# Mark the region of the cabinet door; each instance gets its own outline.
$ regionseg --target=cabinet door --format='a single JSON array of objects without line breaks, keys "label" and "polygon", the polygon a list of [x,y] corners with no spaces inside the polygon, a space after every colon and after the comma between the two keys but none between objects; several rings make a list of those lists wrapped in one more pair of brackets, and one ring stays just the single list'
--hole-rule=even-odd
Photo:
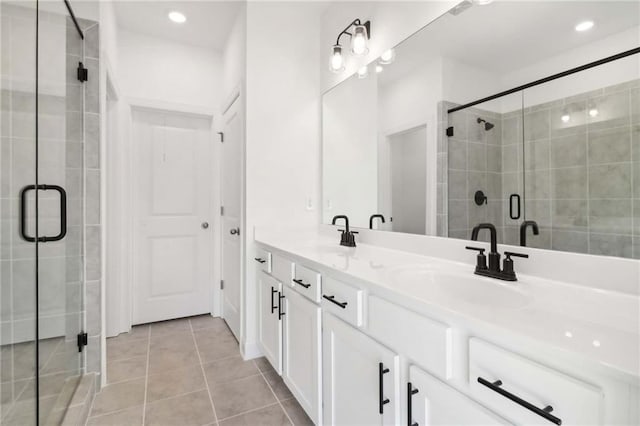
[{"label": "cabinet door", "polygon": [[406,393],[408,399],[406,416],[410,418],[407,424],[420,426],[429,425],[500,425],[508,423],[474,401],[415,366],[411,366],[409,370],[409,382]]},{"label": "cabinet door", "polygon": [[284,348],[283,363],[283,379],[304,410],[315,424],[321,424],[321,312],[320,307],[292,289],[284,288],[286,314],[283,318]]},{"label": "cabinet door", "polygon": [[394,425],[399,423],[399,358],[396,354],[346,323],[329,314],[324,313],[323,321],[323,423],[330,425]]},{"label": "cabinet door", "polygon": [[262,349],[265,356],[270,362],[275,370],[281,375],[282,370],[282,334],[281,317],[280,313],[285,311],[282,305],[282,285],[272,277],[259,270],[258,275],[259,279],[258,283],[259,295],[259,338]]}]

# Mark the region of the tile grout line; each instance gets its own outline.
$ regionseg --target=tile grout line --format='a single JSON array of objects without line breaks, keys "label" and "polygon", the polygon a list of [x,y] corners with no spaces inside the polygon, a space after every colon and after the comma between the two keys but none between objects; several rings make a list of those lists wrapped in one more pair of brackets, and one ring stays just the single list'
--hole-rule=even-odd
[{"label": "tile grout line", "polygon": [[151,335],[151,331],[152,327],[150,324],[148,332],[147,351],[147,357],[145,371],[145,381],[144,394],[142,410],[142,426],[144,426],[146,419],[146,415],[147,395],[148,387],[149,367],[150,351]]},{"label": "tile grout line", "polygon": [[[266,378],[263,371],[259,368],[257,364],[254,359],[254,362],[259,371],[262,376],[263,379],[271,391],[280,407],[283,411],[285,414],[291,425],[294,425],[294,423],[290,417],[287,411],[282,404],[269,382]],[[277,375],[277,370],[276,373]]]},{"label": "tile grout line", "polygon": [[209,386],[207,377],[205,372],[204,367],[200,353],[198,347],[197,341],[194,330],[190,319],[189,322],[189,326],[190,330],[195,346],[197,356],[198,356],[200,368],[203,375],[203,378],[205,382],[205,385],[209,398],[213,411],[215,422],[217,424],[219,423],[217,414]]}]

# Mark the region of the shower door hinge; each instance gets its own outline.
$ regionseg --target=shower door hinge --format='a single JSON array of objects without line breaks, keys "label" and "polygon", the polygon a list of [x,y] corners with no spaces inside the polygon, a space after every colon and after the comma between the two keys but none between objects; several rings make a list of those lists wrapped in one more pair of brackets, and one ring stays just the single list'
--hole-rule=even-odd
[{"label": "shower door hinge", "polygon": [[220,280],[220,289],[223,290],[224,288],[224,280]]},{"label": "shower door hinge", "polygon": [[454,135],[454,128],[455,127],[451,126],[446,129],[446,135],[449,137],[453,137]]},{"label": "shower door hinge", "polygon": [[86,333],[80,333],[77,335],[77,339],[78,351],[82,352],[84,346],[87,346],[88,342],[88,334]]},{"label": "shower door hinge", "polygon": [[222,205],[220,208],[220,215],[223,216],[224,214],[224,208]]},{"label": "shower door hinge", "polygon": [[220,142],[223,143],[224,143],[224,133],[222,132],[217,132],[218,135],[220,135]]},{"label": "shower door hinge", "polygon": [[84,66],[82,62],[79,62],[79,64],[77,70],[77,77],[80,82],[84,82],[88,81],[88,69]]}]

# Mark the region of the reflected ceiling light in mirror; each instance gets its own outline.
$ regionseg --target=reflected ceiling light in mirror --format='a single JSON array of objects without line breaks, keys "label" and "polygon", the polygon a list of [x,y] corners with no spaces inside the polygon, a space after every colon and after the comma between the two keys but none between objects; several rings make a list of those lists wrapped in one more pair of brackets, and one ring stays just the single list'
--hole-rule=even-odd
[{"label": "reflected ceiling light in mirror", "polygon": [[592,343],[594,347],[600,347],[601,345],[600,341],[598,340],[593,340],[593,342]]},{"label": "reflected ceiling light in mirror", "polygon": [[[340,40],[343,35],[348,35],[351,39],[351,50],[354,55],[359,56],[364,56],[369,52],[368,43],[370,36],[371,25],[369,21],[362,23],[360,19],[354,19],[344,30],[339,33],[335,44],[332,48],[330,63],[330,67],[331,71],[337,73],[343,71],[345,68],[344,64],[345,64],[342,47]],[[353,26],[353,32],[350,32]]]},{"label": "reflected ceiling light in mirror", "polygon": [[344,58],[342,54],[342,47],[339,45],[334,45],[332,48],[332,54],[330,60],[330,70],[335,73],[342,72],[345,68],[344,62]]},{"label": "reflected ceiling light in mirror", "polygon": [[357,77],[357,78],[362,79],[367,77],[368,75],[368,66],[363,66],[358,69],[356,73]]},{"label": "reflected ceiling light in mirror", "polygon": [[564,114],[561,116],[561,120],[563,123],[567,123],[569,122],[571,117],[570,116],[569,114]]},{"label": "reflected ceiling light in mirror", "polygon": [[379,65],[376,65],[375,69],[376,73],[380,73],[384,71],[384,67],[383,66],[378,64]]},{"label": "reflected ceiling light in mirror", "polygon": [[356,25],[354,28],[354,32],[351,38],[351,50],[354,55],[358,56],[362,56],[366,55],[369,51],[368,44],[368,33],[367,28],[363,25]]},{"label": "reflected ceiling light in mirror", "polygon": [[186,17],[183,13],[176,11],[173,11],[169,12],[168,17],[172,22],[177,23],[181,23],[179,24],[186,22]]},{"label": "reflected ceiling light in mirror", "polygon": [[474,3],[481,6],[487,5],[493,2],[495,0],[474,0]]},{"label": "reflected ceiling light in mirror", "polygon": [[379,63],[382,64],[391,64],[395,59],[395,49],[388,49],[382,53],[379,59]]},{"label": "reflected ceiling light in mirror", "polygon": [[598,116],[599,112],[597,108],[590,108],[588,113],[590,117],[594,118]]},{"label": "reflected ceiling light in mirror", "polygon": [[565,334],[566,337],[568,338],[572,338],[573,336],[573,335],[570,331],[566,331]]},{"label": "reflected ceiling light in mirror", "polygon": [[594,26],[594,22],[592,21],[583,21],[575,26],[575,31],[580,32],[582,32],[590,30]]}]

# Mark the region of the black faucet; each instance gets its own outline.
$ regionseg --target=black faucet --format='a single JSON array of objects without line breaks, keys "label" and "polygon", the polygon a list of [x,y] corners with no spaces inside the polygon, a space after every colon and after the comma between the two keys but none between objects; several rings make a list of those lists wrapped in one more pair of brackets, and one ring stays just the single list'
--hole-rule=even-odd
[{"label": "black faucet", "polygon": [[517,257],[528,258],[529,255],[511,252],[505,252],[505,257],[502,270],[500,267],[500,255],[497,250],[497,232],[495,226],[489,223],[481,223],[473,228],[471,240],[477,241],[479,231],[483,229],[489,229],[491,245],[489,256],[489,263],[487,268],[485,252],[485,248],[480,248],[467,246],[466,249],[478,251],[477,262],[475,270],[475,274],[508,281],[516,281],[517,279],[513,266],[513,261],[511,257]]},{"label": "black faucet", "polygon": [[338,230],[342,233],[341,238],[340,245],[350,247],[356,247],[355,238],[354,234],[359,233],[355,231],[350,231],[349,226],[349,221],[347,215],[335,215],[332,220],[332,225],[335,225],[337,220],[344,219],[345,223],[345,230]]},{"label": "black faucet", "polygon": [[385,223],[385,219],[383,215],[381,214],[373,214],[375,215],[371,215],[369,219],[369,229],[373,230],[373,221],[375,218],[379,218],[383,224]]},{"label": "black faucet", "polygon": [[526,220],[521,224],[520,229],[520,246],[526,247],[526,235],[527,227],[531,226],[534,235],[539,235],[539,230],[537,222],[536,222],[532,220]]}]

